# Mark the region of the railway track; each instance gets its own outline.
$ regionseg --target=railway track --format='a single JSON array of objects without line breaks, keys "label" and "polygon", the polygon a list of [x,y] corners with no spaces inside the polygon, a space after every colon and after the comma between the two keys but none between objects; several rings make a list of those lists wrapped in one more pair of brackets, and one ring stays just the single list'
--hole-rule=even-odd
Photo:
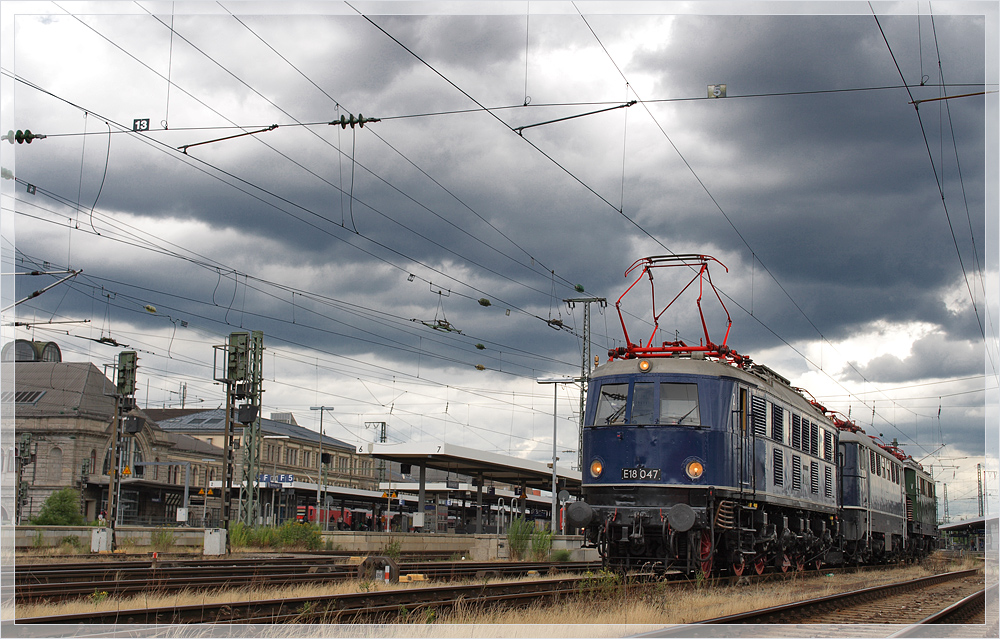
[{"label": "railway track", "polygon": [[925,623],[929,613],[940,609],[940,602],[960,599],[982,588],[982,577],[979,570],[966,570],[941,574],[910,581],[868,588],[732,615],[702,621],[698,624],[888,624]]},{"label": "railway track", "polygon": [[[106,564],[91,564],[18,566],[15,573],[15,598],[20,603],[47,601],[53,602],[88,596],[117,597],[146,593],[206,589],[289,586],[298,584],[339,582],[354,579],[373,580],[369,566],[344,563],[344,558],[287,557],[266,561],[259,559],[234,559],[175,561],[155,563],[137,561]],[[473,578],[481,580],[525,575],[532,571],[541,574],[556,572],[581,572],[600,569],[600,562],[537,562],[533,563],[448,561],[400,562],[394,576],[418,574],[427,579],[452,581]]]},{"label": "railway track", "polygon": [[565,576],[524,582],[452,585],[435,587],[403,588],[337,595],[189,605],[21,618],[16,619],[18,624],[59,624],[64,631],[74,632],[74,625],[81,634],[99,632],[113,627],[157,624],[305,623],[388,622],[403,623],[430,618],[439,610],[473,602],[478,606],[514,606],[531,604],[589,592],[601,586],[587,577]]},{"label": "railway track", "polygon": [[[998,637],[998,626],[995,614],[998,588],[995,584],[990,587],[982,589],[945,608],[925,618],[917,624],[893,634],[891,637],[970,637],[967,626],[971,624],[981,624],[983,637]],[[986,616],[987,601],[992,602],[994,617],[988,627]]]}]

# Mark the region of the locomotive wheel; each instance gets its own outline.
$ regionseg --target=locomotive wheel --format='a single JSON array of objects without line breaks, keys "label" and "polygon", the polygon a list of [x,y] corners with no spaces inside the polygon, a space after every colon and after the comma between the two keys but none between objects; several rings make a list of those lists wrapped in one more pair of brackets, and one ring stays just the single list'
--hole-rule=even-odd
[{"label": "locomotive wheel", "polygon": [[732,569],[733,573],[737,576],[742,576],[743,573],[746,567],[745,561],[741,558],[740,563],[732,563]]},{"label": "locomotive wheel", "polygon": [[760,557],[755,560],[753,564],[755,572],[759,575],[763,574],[766,564],[766,560],[764,557]]},{"label": "locomotive wheel", "polygon": [[805,567],[805,558],[801,555],[795,556],[795,563],[796,571],[803,571]]},{"label": "locomotive wheel", "polygon": [[776,556],[775,564],[781,571],[787,573],[792,564],[790,556],[786,553],[783,553]]},{"label": "locomotive wheel", "polygon": [[707,531],[703,531],[699,551],[700,570],[706,576],[710,575],[713,567],[712,548],[712,541],[711,534]]},{"label": "locomotive wheel", "polygon": [[816,559],[814,563],[815,564],[815,568],[816,570],[820,570],[822,566],[823,562],[822,559]]}]

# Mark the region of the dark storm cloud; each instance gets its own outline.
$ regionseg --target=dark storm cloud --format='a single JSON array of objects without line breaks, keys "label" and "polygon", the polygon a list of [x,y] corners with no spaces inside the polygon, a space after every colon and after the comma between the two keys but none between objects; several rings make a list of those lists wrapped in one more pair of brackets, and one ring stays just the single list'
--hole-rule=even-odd
[{"label": "dark storm cloud", "polygon": [[[720,145],[736,145],[739,182],[725,179],[730,168],[716,163],[710,153],[690,153],[694,167],[752,249],[826,335],[842,336],[877,318],[901,322],[919,319],[946,324],[949,318],[940,297],[962,274],[915,113],[903,90],[845,94],[737,99],[744,94],[835,89],[900,84],[890,56],[872,16],[777,17],[765,16],[717,17],[681,16],[674,19],[667,46],[648,45],[632,66],[649,70],[664,70],[657,92],[664,97],[697,96],[709,82],[727,82],[731,100],[676,106],[681,122],[707,127]],[[722,215],[690,181],[674,188],[687,192],[668,218],[645,217],[643,222],[661,238],[681,233],[750,253]],[[963,179],[975,232],[982,252],[982,100],[955,102],[952,116],[962,155]],[[948,17],[937,19],[939,40],[958,51],[944,63],[952,81],[983,82],[983,40],[959,35],[959,31],[983,34],[980,20]],[[892,18],[883,26],[907,77],[917,81],[916,18]],[[951,215],[962,222],[957,241],[970,262],[971,248],[965,212],[957,200]],[[778,315],[771,326],[786,338],[807,337],[812,328],[783,322]],[[950,193],[958,191],[953,162],[935,156],[939,171],[947,163]],[[937,111],[924,106],[925,126],[941,124]],[[929,144],[939,146],[934,129]],[[925,88],[917,97],[933,97]]]},{"label": "dark storm cloud", "polygon": [[[359,16],[246,16],[245,22],[330,95],[324,95],[229,16],[189,16],[177,21],[174,28],[261,93],[301,121],[320,121],[337,115],[331,96],[349,112],[387,118],[363,130],[316,127],[326,144],[301,128],[284,127],[257,137],[192,148],[186,165],[135,141],[114,139],[99,210],[204,221],[214,234],[239,229],[247,246],[219,245],[208,257],[263,278],[276,268],[329,269],[339,276],[283,277],[280,283],[366,304],[408,319],[432,319],[439,308],[426,280],[455,291],[442,308],[470,337],[572,360],[578,340],[529,317],[503,315],[509,305],[546,318],[574,293],[560,277],[613,301],[628,282],[622,275],[639,243],[665,253],[615,210],[622,196],[627,214],[671,250],[713,250],[736,256],[719,286],[787,341],[816,339],[816,330],[758,269],[752,288],[749,273],[764,263],[826,337],[840,339],[877,321],[936,323],[950,340],[969,337],[976,325],[969,313],[956,317],[941,300],[961,279],[957,259],[913,109],[903,91],[737,99],[745,94],[898,84],[895,68],[871,16],[678,16],[622,68],[626,74],[648,74],[656,83],[645,99],[702,96],[708,83],[727,82],[733,99],[649,106],[669,133],[758,256],[755,266],[741,240],[638,105],[629,112],[627,138],[622,111],[529,130],[524,135],[566,168],[566,172],[486,113],[391,120],[393,116],[475,107],[473,102]],[[617,100],[583,81],[617,74],[608,59],[583,71],[567,66],[561,75],[580,78],[564,85],[543,83],[545,54],[557,51],[572,61],[599,47],[579,16],[532,16],[527,32],[523,16],[376,16],[372,19],[483,104],[518,104],[526,90],[538,100]],[[173,80],[239,124],[288,123],[288,118],[185,43],[176,40]],[[186,267],[130,272],[129,280],[142,287],[200,300],[213,322],[233,321],[233,305],[220,303],[219,280],[231,300],[243,290],[217,272]],[[94,68],[89,93],[66,96],[127,122],[136,113],[160,113],[166,84],[157,78],[119,104],[120,63]],[[982,238],[983,100],[951,102],[975,231]],[[982,24],[973,18],[942,18],[936,22],[949,81],[983,82]],[[80,146],[76,139],[49,155],[20,152],[17,171],[72,198],[79,187]],[[163,71],[167,29],[147,16],[90,23],[115,37],[140,25],[143,35],[121,41]],[[886,32],[908,79],[919,77],[915,17],[886,18]],[[357,318],[317,306],[329,319],[328,347],[356,353],[370,348],[356,328],[338,325]],[[173,128],[219,123],[220,118],[175,90],[169,119]],[[643,16],[590,16],[589,22],[615,53],[618,39],[647,23]],[[776,338],[730,305],[747,351],[773,346]],[[257,314],[290,320],[295,311],[290,293],[252,297]],[[94,201],[103,148],[89,137],[82,202]],[[225,134],[172,131],[155,135],[172,147]],[[520,125],[546,119],[548,110],[497,111],[502,120]],[[384,330],[419,349],[422,324]],[[304,343],[309,334],[297,324],[272,324],[265,329]],[[42,77],[58,73],[43,56],[30,66]],[[463,201],[429,182],[410,162],[417,164]],[[253,193],[246,194],[198,170],[198,166]],[[686,317],[677,329],[697,335],[699,326]],[[42,255],[46,247],[25,236],[23,245]],[[617,319],[608,308],[609,334],[618,339]],[[467,347],[464,339],[430,332],[435,337]],[[222,176],[198,158],[250,182]],[[497,300],[488,310],[475,303],[480,296]],[[115,53],[102,44],[97,63]],[[305,166],[294,166],[264,142]],[[423,279],[406,286],[409,271]],[[396,155],[375,133],[406,155]],[[957,240],[968,251],[967,230]]]}]

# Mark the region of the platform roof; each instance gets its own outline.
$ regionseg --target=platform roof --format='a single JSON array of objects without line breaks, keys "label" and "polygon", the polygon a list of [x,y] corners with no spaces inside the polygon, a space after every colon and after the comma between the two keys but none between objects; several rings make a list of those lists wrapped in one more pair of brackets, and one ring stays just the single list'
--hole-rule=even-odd
[{"label": "platform roof", "polygon": [[994,528],[997,524],[997,517],[979,517],[960,521],[947,524],[939,525],[939,531],[945,531],[974,530],[980,530],[984,529],[988,518]]},{"label": "platform roof", "polygon": [[[485,480],[547,490],[551,490],[552,471],[545,462],[538,462],[445,443],[405,443],[399,444],[377,443],[360,444],[356,452],[402,464],[427,467],[473,477],[482,474]],[[570,463],[567,459],[565,470],[557,463],[557,474],[561,487],[575,493],[579,491],[581,484],[581,473],[570,469]]]}]

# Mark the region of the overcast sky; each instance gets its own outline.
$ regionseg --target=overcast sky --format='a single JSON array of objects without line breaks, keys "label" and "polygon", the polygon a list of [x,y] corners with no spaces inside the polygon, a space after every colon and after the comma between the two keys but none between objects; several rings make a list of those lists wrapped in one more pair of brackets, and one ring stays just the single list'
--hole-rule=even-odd
[{"label": "overcast sky", "polygon": [[[6,276],[13,271],[83,269],[82,275],[4,313],[4,336],[58,341],[67,360],[107,365],[126,347],[140,352],[140,406],[180,406],[217,407],[225,397],[213,378],[214,349],[234,330],[264,331],[265,413],[292,411],[300,423],[317,429],[317,404],[335,407],[325,432],[351,443],[373,438],[364,422],[387,421],[390,442],[441,441],[544,460],[551,454],[552,390],[535,378],[580,373],[584,307],[568,308],[564,298],[606,297],[609,307],[592,306],[592,352],[602,358],[623,339],[614,303],[629,284],[625,270],[644,255],[702,253],[719,259],[711,272],[733,321],[728,345],[782,374],[887,441],[894,438],[948,486],[952,516],[976,510],[976,464],[985,461],[996,486],[997,366],[997,93],[912,103],[997,89],[996,3],[874,3],[877,20],[866,3],[388,3],[252,3],[3,2],[2,130],[29,129],[48,138],[2,147],[3,167],[17,176],[3,185],[3,307],[62,276]],[[666,336],[697,342],[701,337],[693,295],[685,294],[659,322]],[[559,449],[575,460],[578,389],[560,389]],[[649,291],[637,288],[624,302],[630,336],[649,338]],[[657,299],[670,299],[690,277],[678,271],[657,276]],[[720,342],[727,327],[719,300],[705,298],[711,338]],[[354,128],[327,123],[361,115],[379,119]],[[726,97],[708,98],[712,84],[726,84]]]}]

